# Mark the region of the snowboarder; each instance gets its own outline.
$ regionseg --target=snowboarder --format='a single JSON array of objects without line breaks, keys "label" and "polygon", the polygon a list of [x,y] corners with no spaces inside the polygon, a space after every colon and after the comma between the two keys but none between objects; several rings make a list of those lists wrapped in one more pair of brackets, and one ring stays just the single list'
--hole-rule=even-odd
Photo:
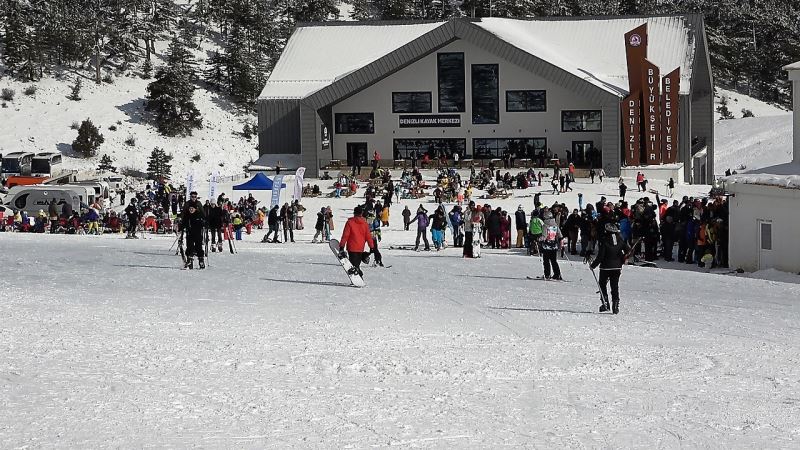
[{"label": "snowboarder", "polygon": [[598,311],[604,312],[609,310],[607,286],[609,281],[611,285],[611,309],[614,315],[619,313],[619,281],[624,260],[630,249],[628,245],[619,234],[619,230],[615,224],[611,223],[607,223],[604,228],[605,232],[600,240],[598,254],[591,264],[592,271],[599,266],[600,268],[600,274],[598,282],[603,298],[603,304]]},{"label": "snowboarder", "polygon": [[363,278],[363,273],[360,268],[362,261],[368,257],[369,253],[364,251],[368,244],[370,252],[374,251],[375,244],[370,233],[370,228],[363,216],[363,208],[359,205],[354,208],[353,216],[346,222],[339,245],[339,255],[340,259],[347,257],[353,266],[353,271]]}]

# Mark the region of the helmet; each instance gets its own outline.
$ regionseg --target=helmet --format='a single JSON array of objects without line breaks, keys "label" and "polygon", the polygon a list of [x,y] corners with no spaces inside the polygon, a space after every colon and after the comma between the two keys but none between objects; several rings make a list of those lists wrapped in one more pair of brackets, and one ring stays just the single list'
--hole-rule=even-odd
[{"label": "helmet", "polygon": [[613,223],[607,223],[604,228],[605,228],[605,231],[609,233],[618,233],[619,231],[619,229],[617,225]]}]

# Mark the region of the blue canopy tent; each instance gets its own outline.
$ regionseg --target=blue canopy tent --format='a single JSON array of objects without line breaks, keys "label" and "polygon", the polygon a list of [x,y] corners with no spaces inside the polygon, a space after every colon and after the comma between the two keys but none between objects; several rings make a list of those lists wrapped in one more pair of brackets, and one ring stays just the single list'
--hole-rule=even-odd
[{"label": "blue canopy tent", "polygon": [[[273,190],[273,181],[262,173],[257,173],[253,178],[242,184],[233,186],[233,190]],[[287,186],[282,183],[281,188],[285,188]]]}]

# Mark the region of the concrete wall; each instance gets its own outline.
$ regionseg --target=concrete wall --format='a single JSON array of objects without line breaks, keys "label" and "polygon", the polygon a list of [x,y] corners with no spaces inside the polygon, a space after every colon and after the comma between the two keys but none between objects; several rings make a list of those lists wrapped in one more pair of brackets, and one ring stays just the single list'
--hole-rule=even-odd
[{"label": "concrete wall", "polygon": [[[736,195],[729,197],[730,215],[730,238],[729,263],[732,268],[741,268],[747,271],[754,271],[769,267],[792,273],[800,273],[800,232],[798,232],[798,211],[800,211],[800,190],[758,185],[734,184],[728,186],[728,190]],[[772,251],[763,264],[759,267],[760,249],[758,223],[759,219],[772,221]]]},{"label": "concrete wall", "polygon": [[[332,106],[332,118],[337,113],[373,112],[375,116],[375,133],[362,135],[350,134],[333,136],[333,152],[336,159],[346,160],[347,142],[367,142],[370,158],[374,150],[378,150],[384,159],[392,156],[393,139],[406,138],[467,138],[467,154],[472,155],[474,138],[547,138],[547,146],[563,160],[566,156],[566,151],[571,149],[573,141],[592,141],[596,148],[603,150],[603,132],[561,132],[561,110],[603,110],[603,105],[593,104],[573,93],[463,40],[459,40],[449,44],[354,95]],[[466,111],[461,114],[461,127],[427,128],[399,128],[399,114],[392,113],[392,92],[415,91],[430,91],[432,95],[432,114],[438,114],[438,95],[437,56],[438,52],[465,52]],[[472,125],[471,96],[471,64],[499,64],[500,124]],[[506,112],[505,90],[547,90],[547,112]],[[603,128],[610,127],[618,134],[619,127],[618,114],[603,113]],[[604,151],[604,166],[609,164],[607,157]],[[619,105],[615,102],[614,111],[618,113]]]}]

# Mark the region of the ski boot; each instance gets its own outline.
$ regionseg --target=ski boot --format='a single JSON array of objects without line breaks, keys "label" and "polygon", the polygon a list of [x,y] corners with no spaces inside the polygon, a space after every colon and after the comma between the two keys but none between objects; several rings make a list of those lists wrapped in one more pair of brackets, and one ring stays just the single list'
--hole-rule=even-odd
[{"label": "ski boot", "polygon": [[217,245],[217,251],[221,253],[223,251],[223,247],[221,242],[220,241]]},{"label": "ski boot", "polygon": [[605,312],[609,311],[610,308],[609,307],[606,303],[604,303],[600,305],[599,312]]},{"label": "ski boot", "polygon": [[199,262],[198,260],[199,265],[199,269],[205,269],[205,263],[203,258],[199,258]]},{"label": "ski boot", "polygon": [[619,313],[618,300],[614,300],[612,304],[612,311],[615,315]]},{"label": "ski boot", "polygon": [[188,257],[185,264],[184,269],[193,269],[193,262],[194,258],[192,257]]}]

